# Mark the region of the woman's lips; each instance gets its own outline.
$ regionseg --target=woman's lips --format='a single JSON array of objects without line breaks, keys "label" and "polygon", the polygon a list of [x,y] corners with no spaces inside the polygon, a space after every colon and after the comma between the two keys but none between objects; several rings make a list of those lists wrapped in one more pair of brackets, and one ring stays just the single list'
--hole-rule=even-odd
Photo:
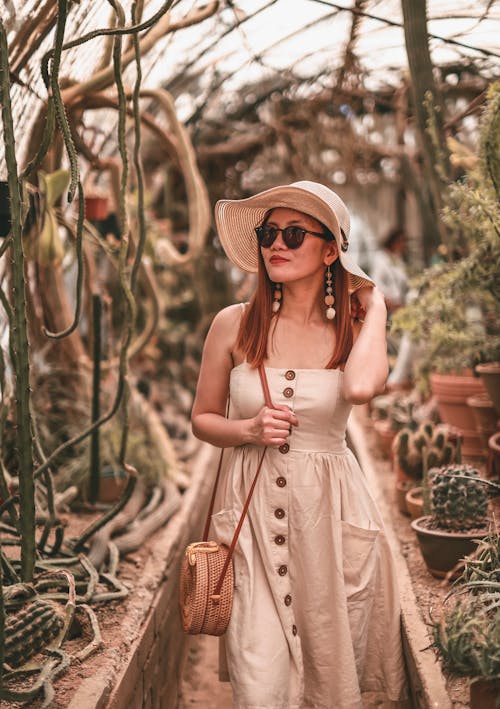
[{"label": "woman's lips", "polygon": [[288,261],[289,260],[278,256],[272,256],[270,259],[270,263],[272,264],[287,263]]}]

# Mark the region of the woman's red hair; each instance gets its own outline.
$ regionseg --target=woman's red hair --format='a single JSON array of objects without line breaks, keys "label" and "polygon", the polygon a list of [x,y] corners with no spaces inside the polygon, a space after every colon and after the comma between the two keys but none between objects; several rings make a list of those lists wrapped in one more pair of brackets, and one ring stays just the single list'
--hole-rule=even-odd
[{"label": "woman's red hair", "polygon": [[[269,331],[273,318],[279,318],[279,311],[274,314],[272,310],[273,294],[273,284],[269,279],[259,250],[258,280],[257,287],[242,317],[236,342],[236,348],[244,354],[247,361],[252,367],[258,367],[267,357],[267,347]],[[336,327],[336,340],[335,347],[330,360],[327,365],[328,370],[338,368],[345,364],[353,344],[353,336],[349,304],[348,281],[348,275],[338,258],[332,265],[336,315],[334,323]]]}]

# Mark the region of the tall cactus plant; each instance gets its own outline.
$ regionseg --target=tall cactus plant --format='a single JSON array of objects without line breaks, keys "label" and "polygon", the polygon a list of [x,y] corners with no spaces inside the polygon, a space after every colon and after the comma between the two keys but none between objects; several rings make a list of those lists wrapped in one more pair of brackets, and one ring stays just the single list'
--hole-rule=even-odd
[{"label": "tall cactus plant", "polygon": [[20,517],[21,547],[21,576],[24,581],[31,581],[33,577],[35,557],[35,515],[32,438],[31,433],[30,396],[30,374],[26,314],[26,306],[24,276],[24,257],[22,241],[22,216],[21,185],[18,177],[13,123],[10,96],[9,63],[7,39],[4,26],[0,19],[0,99],[2,106],[2,117],[4,134],[5,158],[7,169],[11,211],[11,228],[10,243],[12,267],[11,296],[11,306],[6,298],[1,298],[9,319],[10,349],[13,369],[15,377],[15,386],[20,504],[22,513]]}]

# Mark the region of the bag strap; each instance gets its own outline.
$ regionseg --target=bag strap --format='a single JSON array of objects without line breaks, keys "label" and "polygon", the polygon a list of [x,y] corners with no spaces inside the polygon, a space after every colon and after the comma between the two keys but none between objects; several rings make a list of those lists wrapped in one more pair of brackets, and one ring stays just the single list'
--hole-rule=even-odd
[{"label": "bag strap", "polygon": [[[220,594],[225,576],[230,563],[245,518],[247,513],[267,449],[267,447],[265,447],[260,458],[256,472],[232,540],[218,581],[211,596],[212,600],[217,603],[220,599]],[[266,406],[270,408],[274,408],[271,398],[264,366],[262,363],[258,369],[264,394]],[[215,497],[215,493],[219,478],[222,460],[222,450],[212,498],[211,506],[210,510],[212,510]],[[210,515],[207,519],[206,530],[208,537],[208,528],[210,521],[211,511]],[[208,540],[205,536],[203,541]]]}]

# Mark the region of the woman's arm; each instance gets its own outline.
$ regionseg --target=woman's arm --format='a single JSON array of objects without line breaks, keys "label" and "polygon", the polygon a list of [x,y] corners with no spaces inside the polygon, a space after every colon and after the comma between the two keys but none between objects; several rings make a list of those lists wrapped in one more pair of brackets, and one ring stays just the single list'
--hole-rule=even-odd
[{"label": "woman's arm", "polygon": [[278,446],[286,442],[291,426],[298,424],[295,415],[286,407],[271,409],[264,407],[254,418],[235,420],[230,420],[225,418],[229,385],[229,378],[233,363],[232,354],[241,316],[241,307],[237,305],[226,308],[216,316],[208,333],[204,347],[196,394],[191,417],[193,433],[199,438],[220,447],[231,447],[246,444]]},{"label": "woman's arm", "polygon": [[356,324],[355,340],[344,370],[343,385],[344,398],[354,404],[359,404],[367,402],[374,396],[384,391],[385,385],[389,370],[387,357],[386,330],[387,311],[382,293],[378,288],[365,287],[355,292],[361,306],[365,311],[364,323],[360,327]]}]

